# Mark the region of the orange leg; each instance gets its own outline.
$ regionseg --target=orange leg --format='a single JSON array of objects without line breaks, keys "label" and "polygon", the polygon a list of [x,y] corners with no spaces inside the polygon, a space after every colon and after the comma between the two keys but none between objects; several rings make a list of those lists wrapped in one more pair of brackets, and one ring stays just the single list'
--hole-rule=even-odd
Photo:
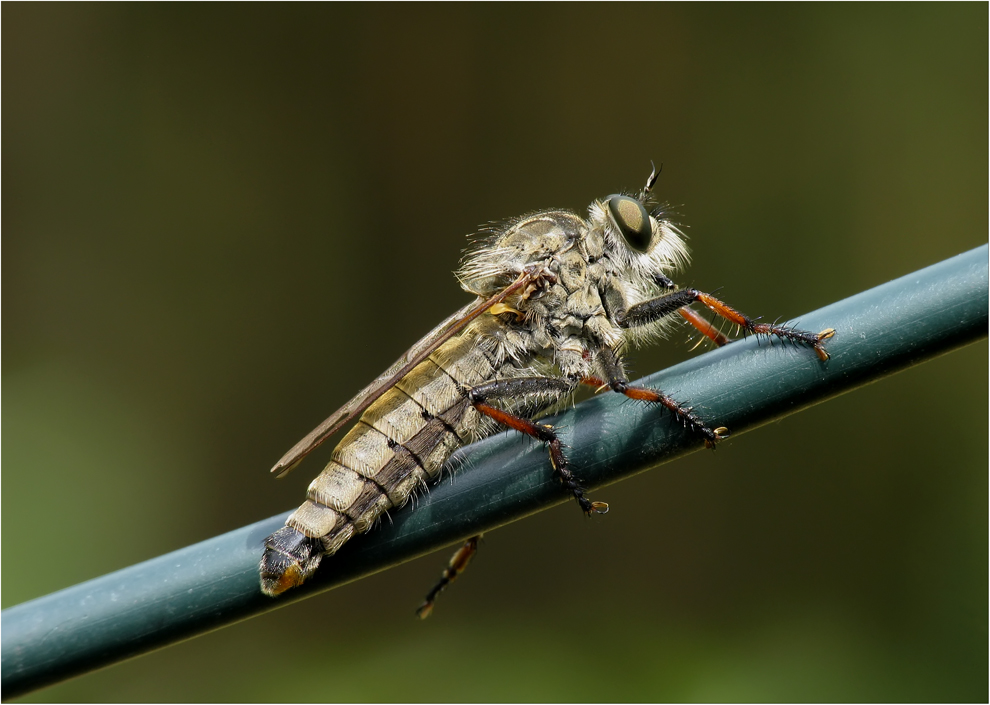
[{"label": "orange leg", "polygon": [[712,341],[715,345],[720,347],[731,341],[719,331],[707,320],[691,309],[686,307],[678,309],[678,313],[703,335]]},{"label": "orange leg", "polygon": [[565,395],[574,389],[575,384],[565,379],[545,377],[529,377],[493,381],[465,390],[466,396],[476,410],[504,426],[518,431],[547,444],[553,469],[564,486],[574,497],[586,514],[605,514],[608,510],[608,503],[592,501],[585,497],[585,491],[571,471],[561,442],[554,429],[550,425],[541,424],[506,411],[488,403],[489,398],[517,398],[535,395]]},{"label": "orange leg", "polygon": [[830,358],[823,343],[835,334],[834,329],[826,329],[816,334],[786,326],[757,322],[709,294],[695,289],[679,289],[633,306],[616,316],[621,327],[630,328],[651,323],[679,311],[688,320],[701,332],[718,344],[724,344],[727,339],[711,329],[710,325],[694,313],[686,311],[683,307],[698,301],[723,318],[753,334],[771,336],[797,343],[812,346],[820,360],[825,361]]},{"label": "orange leg", "polygon": [[812,346],[821,361],[829,360],[829,353],[824,349],[823,342],[832,337],[835,333],[834,329],[826,329],[818,334],[814,334],[774,324],[757,323],[718,299],[706,293],[692,290],[696,299],[718,315],[752,333],[759,335],[773,335],[780,338],[808,344]]},{"label": "orange leg", "polygon": [[593,377],[588,377],[582,380],[583,383],[598,388],[610,388],[632,399],[659,404],[673,413],[678,420],[687,428],[703,437],[706,447],[714,448],[717,442],[729,436],[729,430],[724,427],[711,428],[699,417],[694,413],[691,407],[684,406],[658,389],[629,385],[624,379],[618,378],[608,381]]},{"label": "orange leg", "polygon": [[440,593],[463,572],[477,551],[481,535],[470,538],[458,549],[452,557],[440,580],[427,595],[424,601],[417,610],[417,616],[421,619],[425,619],[431,615],[436,600]]}]

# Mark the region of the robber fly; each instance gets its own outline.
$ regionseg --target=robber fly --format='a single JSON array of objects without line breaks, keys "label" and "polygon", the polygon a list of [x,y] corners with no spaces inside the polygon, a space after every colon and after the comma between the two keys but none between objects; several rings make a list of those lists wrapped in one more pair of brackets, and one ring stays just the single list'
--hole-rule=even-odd
[{"label": "robber fly", "polygon": [[[554,428],[533,420],[566,402],[581,384],[609,389],[668,410],[711,448],[730,431],[705,421],[690,408],[657,389],[634,386],[627,381],[622,360],[626,347],[656,337],[679,314],[718,346],[729,341],[708,320],[686,307],[696,302],[748,333],[809,345],[823,362],[829,358],[823,344],[835,331],[815,333],[755,321],[707,293],[691,288],[678,288],[668,276],[688,262],[684,236],[649,197],[658,174],[655,168],[640,193],[611,195],[590,205],[587,220],[567,210],[541,210],[487,229],[475,247],[467,252],[456,274],[462,287],[477,298],[444,321],[366,388],[293,447],[271,470],[281,477],[349,421],[361,416],[333,452],[331,461],[309,487],[306,500],[266,542],[260,566],[262,590],[272,597],[309,579],[322,561],[355,535],[368,531],[386,510],[404,505],[417,489],[427,487],[456,448],[508,427],[547,444],[553,473],[587,515],[606,513],[608,504],[589,499],[571,468]],[[458,551],[418,612],[428,616],[438,593],[464,569],[477,547],[477,536]]]}]

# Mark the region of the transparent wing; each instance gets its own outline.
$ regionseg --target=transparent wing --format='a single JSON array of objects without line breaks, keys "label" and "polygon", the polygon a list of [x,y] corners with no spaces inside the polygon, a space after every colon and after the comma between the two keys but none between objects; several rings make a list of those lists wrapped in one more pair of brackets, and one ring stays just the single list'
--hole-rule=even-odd
[{"label": "transparent wing", "polygon": [[532,283],[539,275],[527,269],[512,284],[488,299],[467,305],[450,316],[414,345],[383,373],[348,402],[292,447],[273,467],[271,471],[281,477],[293,469],[310,453],[350,421],[362,413],[376,400],[410,372],[445,342],[460,332],[474,319],[509,296]]}]

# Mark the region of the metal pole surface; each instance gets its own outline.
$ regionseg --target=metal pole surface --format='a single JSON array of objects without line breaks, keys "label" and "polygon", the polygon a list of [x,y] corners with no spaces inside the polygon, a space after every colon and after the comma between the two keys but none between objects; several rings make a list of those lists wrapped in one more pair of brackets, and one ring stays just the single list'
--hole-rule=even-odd
[{"label": "metal pole surface", "polygon": [[[284,523],[287,512],[200,543],[2,611],[2,697],[6,699],[272,610],[409,560],[569,500],[551,476],[545,448],[516,434],[502,433],[456,453],[457,478],[440,483],[414,504],[394,513],[392,521],[345,545],[307,584],[273,600],[259,590],[258,566],[264,538]],[[823,363],[808,349],[764,339],[738,341],[641,380],[691,404],[702,417],[728,427],[737,435],[988,336],[988,246],[981,247],[795,319],[806,330],[836,329],[837,335],[826,344],[833,358]],[[701,442],[655,408],[633,403],[614,393],[593,398],[549,421],[560,428],[574,470],[590,490],[614,482],[701,448]]]}]

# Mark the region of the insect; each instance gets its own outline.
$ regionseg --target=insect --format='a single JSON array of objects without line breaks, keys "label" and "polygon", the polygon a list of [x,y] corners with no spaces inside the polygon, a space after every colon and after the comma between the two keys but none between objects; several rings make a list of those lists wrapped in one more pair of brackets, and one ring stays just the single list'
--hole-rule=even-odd
[{"label": "insect", "polygon": [[[816,333],[755,321],[707,293],[691,288],[678,288],[668,276],[688,262],[684,236],[650,197],[659,172],[654,169],[639,194],[617,194],[592,202],[586,220],[567,210],[540,210],[486,229],[478,244],[468,251],[455,275],[464,289],[477,298],[439,325],[361,392],[288,451],[271,471],[282,476],[347,423],[361,416],[332,453],[332,459],[309,487],[306,500],[266,542],[260,569],[262,590],[273,597],[308,580],[322,561],[355,535],[368,531],[386,510],[404,505],[416,490],[427,487],[456,448],[507,427],[548,445],[551,470],[587,515],[606,513],[608,504],[588,499],[553,428],[533,420],[568,401],[581,384],[612,390],[633,399],[660,405],[711,448],[730,433],[725,427],[710,425],[691,409],[660,390],[630,385],[624,372],[623,355],[626,348],[663,334],[677,313],[718,346],[729,341],[703,317],[687,307],[696,302],[748,333],[809,345],[823,362],[829,358],[823,343],[835,334],[832,328]],[[427,617],[439,592],[462,572],[477,548],[477,536],[459,550],[418,612]]]}]

